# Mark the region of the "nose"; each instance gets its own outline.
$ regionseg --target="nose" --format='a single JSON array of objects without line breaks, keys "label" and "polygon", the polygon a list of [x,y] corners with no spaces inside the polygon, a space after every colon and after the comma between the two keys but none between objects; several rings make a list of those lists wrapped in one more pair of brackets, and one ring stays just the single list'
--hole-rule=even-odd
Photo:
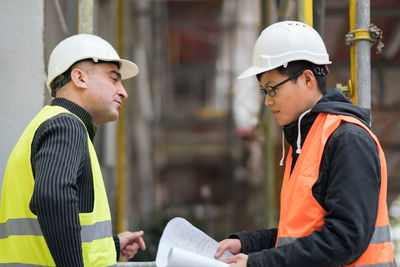
[{"label": "nose", "polygon": [[271,97],[267,94],[266,94],[264,102],[265,106],[267,106],[267,107],[272,105],[273,103],[274,102],[272,97]]},{"label": "nose", "polygon": [[122,96],[120,97],[124,99],[128,98],[128,94],[126,90],[122,84],[121,82],[119,89],[119,95]]}]

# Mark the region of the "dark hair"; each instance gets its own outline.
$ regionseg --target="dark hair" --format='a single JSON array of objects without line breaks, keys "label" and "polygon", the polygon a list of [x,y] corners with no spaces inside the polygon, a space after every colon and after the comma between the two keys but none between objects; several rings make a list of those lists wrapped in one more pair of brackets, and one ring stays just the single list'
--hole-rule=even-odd
[{"label": "dark hair", "polygon": [[70,75],[73,68],[79,64],[83,62],[90,62],[94,64],[105,63],[111,63],[117,65],[118,69],[120,68],[120,63],[117,61],[105,61],[101,60],[95,61],[93,59],[89,58],[90,59],[86,59],[80,60],[71,65],[71,67],[69,68],[63,73],[54,78],[50,85],[51,89],[51,96],[55,98],[56,91],[62,87],[66,84],[71,80],[71,76]]},{"label": "dark hair", "polygon": [[[325,77],[328,73],[328,69],[326,65],[317,65],[308,61],[307,61],[301,60],[303,61],[295,61],[289,62],[286,68],[283,66],[278,67],[277,69],[280,74],[285,76],[290,77],[301,71],[309,69],[313,72],[317,82],[317,85],[320,91],[323,95],[326,93],[326,77]],[[260,80],[263,73],[261,73],[257,75],[258,82]],[[296,76],[292,79],[293,83],[297,81],[298,76]]]}]

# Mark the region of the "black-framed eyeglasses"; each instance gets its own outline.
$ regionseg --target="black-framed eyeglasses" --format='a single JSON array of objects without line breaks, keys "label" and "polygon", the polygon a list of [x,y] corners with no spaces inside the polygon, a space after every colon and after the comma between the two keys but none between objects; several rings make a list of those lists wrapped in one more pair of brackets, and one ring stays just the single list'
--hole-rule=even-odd
[{"label": "black-framed eyeglasses", "polygon": [[260,88],[260,92],[264,95],[268,94],[270,97],[274,97],[276,94],[276,90],[278,87],[292,79],[293,79],[300,75],[305,71],[303,70],[299,72],[290,77],[279,83],[273,86],[268,86],[264,88]]}]

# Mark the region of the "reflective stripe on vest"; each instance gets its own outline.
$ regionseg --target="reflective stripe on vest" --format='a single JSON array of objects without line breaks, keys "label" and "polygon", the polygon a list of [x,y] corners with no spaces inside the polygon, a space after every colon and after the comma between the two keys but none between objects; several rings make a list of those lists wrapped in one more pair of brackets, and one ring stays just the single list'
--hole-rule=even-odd
[{"label": "reflective stripe on vest", "polygon": [[282,185],[280,218],[276,246],[280,246],[289,244],[298,238],[310,235],[311,233],[322,229],[326,212],[315,199],[312,193],[312,187],[318,179],[320,164],[326,143],[329,138],[336,129],[344,122],[353,123],[363,128],[371,135],[377,146],[380,161],[381,179],[377,218],[373,235],[367,248],[359,258],[351,266],[395,266],[393,251],[390,235],[389,222],[386,202],[387,190],[387,177],[386,162],[384,154],[378,140],[368,127],[355,118],[349,116],[326,114],[320,113],[311,128],[305,140],[302,148],[302,152],[299,156],[293,169],[291,171],[292,159],[292,151],[291,147],[286,160],[284,179]]},{"label": "reflective stripe on vest", "polygon": [[[31,235],[42,236],[42,234],[38,220],[34,218],[23,218],[19,219],[10,219],[4,223],[0,223],[0,239],[7,238],[12,235]],[[90,242],[94,240],[108,237],[112,235],[111,221],[101,221],[103,222],[98,222],[92,225],[81,225],[81,242]]]},{"label": "reflective stripe on vest", "polygon": [[357,265],[355,266],[364,267],[362,266],[369,267],[397,267],[396,263],[394,262],[390,262],[386,263],[380,263],[376,264],[364,265]]},{"label": "reflective stripe on vest", "polygon": [[[29,205],[32,196],[34,185],[34,180],[31,163],[31,145],[35,132],[44,121],[61,113],[73,114],[60,106],[45,106],[28,125],[19,139],[10,156],[7,164],[3,181],[0,208],[0,266],[55,266],[55,264],[39,226],[36,215],[31,212]],[[79,218],[81,229],[82,255],[85,266],[116,266],[116,253],[114,241],[112,235],[111,216],[101,171],[92,142],[87,133],[88,149],[90,158],[93,181],[94,196],[93,211],[89,213],[79,213]]]},{"label": "reflective stripe on vest", "polygon": [[[390,230],[390,226],[382,226],[380,227],[375,227],[375,229],[373,235],[371,239],[370,244],[377,244],[382,243],[391,242]],[[293,241],[297,239],[297,237],[280,237],[277,242],[277,246],[280,246],[292,243]]]},{"label": "reflective stripe on vest", "polygon": [[45,265],[37,265],[31,264],[15,263],[8,263],[4,264],[0,263],[0,267],[42,267]]}]

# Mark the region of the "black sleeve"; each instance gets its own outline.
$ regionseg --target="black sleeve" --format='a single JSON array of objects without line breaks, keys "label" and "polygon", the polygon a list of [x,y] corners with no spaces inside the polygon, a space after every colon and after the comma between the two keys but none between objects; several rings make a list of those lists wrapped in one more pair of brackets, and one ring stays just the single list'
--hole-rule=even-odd
[{"label": "black sleeve", "polygon": [[342,124],[331,137],[324,152],[324,158],[328,163],[328,167],[320,170],[320,175],[326,175],[326,185],[325,204],[327,212],[324,218],[324,224],[322,230],[314,232],[308,236],[296,240],[290,244],[249,254],[247,266],[252,267],[271,266],[343,266],[354,262],[366,249],[373,234],[377,213],[380,188],[380,166],[377,145],[369,134],[362,128],[353,124]]},{"label": "black sleeve", "polygon": [[37,215],[40,226],[52,256],[57,266],[83,266],[83,262],[81,242],[77,188],[77,181],[79,166],[82,162],[82,158],[88,148],[86,131],[84,125],[76,118],[72,115],[67,114],[63,114],[50,119],[40,126],[35,135],[32,147],[32,164],[34,173],[35,181],[34,189],[30,204],[30,208],[33,213]]},{"label": "black sleeve", "polygon": [[276,228],[272,229],[264,229],[253,231],[245,231],[231,234],[228,238],[235,238],[240,239],[242,246],[241,252],[247,254],[249,253],[271,248],[275,246],[277,234],[277,229]]},{"label": "black sleeve", "polygon": [[113,238],[116,250],[117,255],[116,259],[118,262],[120,255],[120,241],[118,235],[113,235]]}]

